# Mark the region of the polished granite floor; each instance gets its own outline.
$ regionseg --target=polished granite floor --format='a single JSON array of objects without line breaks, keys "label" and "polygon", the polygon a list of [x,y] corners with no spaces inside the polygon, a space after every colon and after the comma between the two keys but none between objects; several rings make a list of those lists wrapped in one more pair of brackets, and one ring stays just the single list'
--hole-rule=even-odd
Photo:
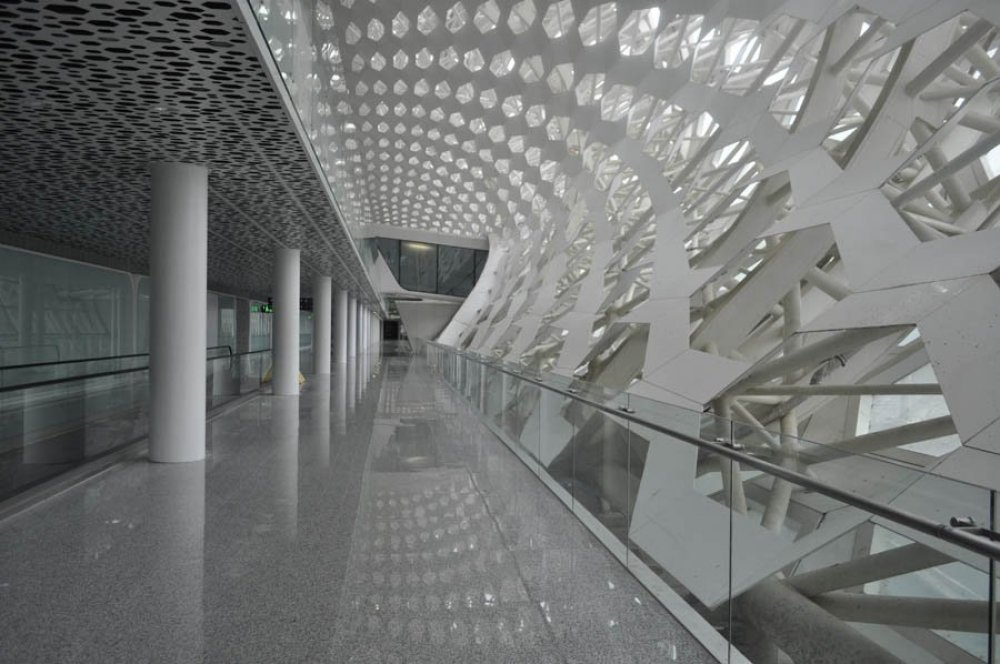
[{"label": "polished granite floor", "polygon": [[480,422],[420,360],[399,356],[309,381],[300,397],[259,396],[211,422],[208,461],[170,466],[133,461],[114,468],[0,524],[0,662],[533,662],[707,662],[714,661]]}]

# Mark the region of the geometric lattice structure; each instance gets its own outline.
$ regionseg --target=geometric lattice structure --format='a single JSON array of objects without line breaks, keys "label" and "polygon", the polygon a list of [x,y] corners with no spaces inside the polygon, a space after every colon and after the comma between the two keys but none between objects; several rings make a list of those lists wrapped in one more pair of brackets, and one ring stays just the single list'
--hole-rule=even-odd
[{"label": "geometric lattice structure", "polygon": [[[311,123],[314,140],[357,220],[459,235],[490,236],[494,260],[441,340],[536,371],[573,377],[698,413],[704,409],[753,429],[753,446],[776,459],[807,458],[802,469],[844,487],[863,484],[868,454],[996,487],[1000,473],[1000,288],[996,279],[1000,261],[1000,5],[986,0],[828,4],[799,1],[703,4],[566,0],[377,2],[320,0],[300,3],[254,0],[258,21]],[[705,482],[731,483],[740,532],[758,562],[737,568],[734,589],[759,609],[765,580],[817,564],[882,565],[885,579],[899,571],[877,555],[868,516],[816,505],[778,484],[764,486],[738,468],[710,468],[691,450],[651,444],[631,515],[630,536],[656,560],[700,563],[697,549],[675,548],[693,515],[675,512],[681,501],[708,524],[729,520],[725,510],[715,511]],[[941,637],[940,661],[975,661],[979,646],[941,633],[985,631],[978,620],[908,621]],[[869,495],[947,519],[927,502],[919,476],[893,476]],[[716,607],[726,593],[718,581],[675,566],[676,576],[702,604]],[[827,579],[821,593],[805,579],[797,589],[844,620],[885,620],[844,608]],[[867,543],[851,556],[822,558],[838,540],[867,528]],[[944,564],[931,543],[905,540],[922,552],[923,570]],[[586,446],[578,420],[557,446]],[[675,535],[673,544],[644,528],[652,522]],[[808,528],[799,520],[808,509],[820,515]],[[794,546],[778,532],[795,530]],[[696,416],[688,428],[704,435]]]},{"label": "geometric lattice structure", "polygon": [[[0,60],[12,73],[0,79],[0,232],[116,259],[137,272],[148,264],[149,161],[172,159],[210,166],[209,281],[230,291],[264,295],[270,286],[269,258],[280,245],[302,249],[305,278],[326,273],[369,304],[379,300],[353,243],[367,225],[491,240],[490,265],[441,338],[449,344],[546,373],[602,385],[661,413],[674,406],[676,429],[739,443],[779,464],[944,522],[963,501],[958,483],[939,488],[923,470],[1000,489],[1000,5],[994,0],[921,0],[685,2],[573,0],[272,0],[46,3],[12,2],[0,11]],[[508,374],[483,395],[510,436],[538,426],[536,466],[555,478],[568,457],[576,483],[576,455],[601,459],[592,508],[602,519],[619,510],[628,542],[665,569],[706,616],[736,597],[760,639],[755,661],[854,661],[836,647],[870,637],[888,654],[876,661],[976,661],[984,659],[986,601],[962,581],[987,575],[986,563],[847,507],[705,456],[690,446],[576,407],[550,408],[514,389]],[[706,557],[739,540],[730,578],[705,568]],[[787,631],[800,600],[814,612],[808,640]],[[615,457],[623,429],[628,464]],[[843,632],[845,623],[863,623],[870,631]]]},{"label": "geometric lattice structure", "polygon": [[[403,6],[347,0],[297,3],[254,0],[255,13],[329,169],[357,219],[456,234],[493,236],[495,245],[511,246],[489,299],[458,343],[481,352],[695,408],[714,402],[769,424],[795,409],[803,426],[831,395],[781,391],[774,383],[894,383],[922,367],[912,358],[901,375],[892,358],[917,356],[932,367],[956,430],[967,447],[1000,452],[999,391],[990,388],[999,372],[1000,340],[992,326],[1000,298],[992,273],[1000,264],[997,91],[999,7],[989,2],[888,3],[848,8],[784,2],[674,9],[646,3],[584,2],[426,2]],[[775,358],[794,351],[801,359],[787,372]],[[846,434],[828,432],[829,443]]]}]

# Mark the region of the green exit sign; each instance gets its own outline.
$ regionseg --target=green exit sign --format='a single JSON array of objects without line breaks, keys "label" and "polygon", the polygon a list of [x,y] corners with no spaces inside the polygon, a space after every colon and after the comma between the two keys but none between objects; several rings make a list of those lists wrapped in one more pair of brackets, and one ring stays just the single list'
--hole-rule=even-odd
[{"label": "green exit sign", "polygon": [[273,313],[273,307],[270,303],[266,304],[263,303],[257,304],[256,303],[251,305],[251,313]]}]

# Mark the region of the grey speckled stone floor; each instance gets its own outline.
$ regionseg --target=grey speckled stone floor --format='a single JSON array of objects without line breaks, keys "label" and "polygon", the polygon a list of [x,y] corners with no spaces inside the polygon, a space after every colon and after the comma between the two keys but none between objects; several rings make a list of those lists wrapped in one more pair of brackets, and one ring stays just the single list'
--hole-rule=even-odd
[{"label": "grey speckled stone floor", "polygon": [[195,464],[161,465],[141,461],[120,466],[0,524],[0,662],[464,662],[709,662],[714,661],[419,360],[387,356],[378,375],[346,369],[325,380],[311,379],[300,397],[256,397],[210,424],[210,459]]}]

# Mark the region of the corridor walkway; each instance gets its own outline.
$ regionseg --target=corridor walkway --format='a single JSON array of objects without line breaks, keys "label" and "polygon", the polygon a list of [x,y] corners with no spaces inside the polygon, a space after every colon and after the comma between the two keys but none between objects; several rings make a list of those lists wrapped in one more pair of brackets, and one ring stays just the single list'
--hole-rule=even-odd
[{"label": "corridor walkway", "polygon": [[0,662],[533,662],[706,662],[714,660],[633,579],[507,449],[493,437],[421,360],[388,356],[377,373],[346,371],[321,381],[312,376],[300,397],[257,396],[210,423],[210,457],[205,463],[152,465],[144,460],[122,464],[0,524]]}]

